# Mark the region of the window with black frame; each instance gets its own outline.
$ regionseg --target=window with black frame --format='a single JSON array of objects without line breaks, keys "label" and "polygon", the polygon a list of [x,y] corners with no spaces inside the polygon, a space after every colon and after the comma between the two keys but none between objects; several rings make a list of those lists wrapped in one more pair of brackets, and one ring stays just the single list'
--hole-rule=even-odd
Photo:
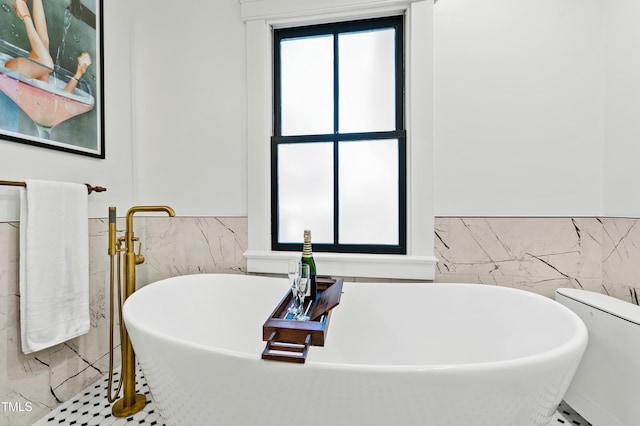
[{"label": "window with black frame", "polygon": [[301,250],[303,230],[311,229],[314,251],[368,253],[406,254],[406,138],[404,108],[404,53],[403,16],[381,18],[274,30],[274,126],[271,146],[272,250]]}]

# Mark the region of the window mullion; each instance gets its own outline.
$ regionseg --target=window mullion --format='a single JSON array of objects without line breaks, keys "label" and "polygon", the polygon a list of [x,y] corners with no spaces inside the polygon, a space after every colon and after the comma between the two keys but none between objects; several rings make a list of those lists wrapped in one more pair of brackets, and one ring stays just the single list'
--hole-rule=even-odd
[{"label": "window mullion", "polygon": [[305,135],[272,136],[271,139],[278,143],[287,143],[304,142],[308,143],[315,142],[331,142],[335,140],[347,141],[368,140],[392,139],[404,137],[406,132],[403,130],[398,130],[394,131],[366,132],[353,133],[331,134]]},{"label": "window mullion", "polygon": [[281,114],[282,110],[281,91],[281,38],[277,36],[274,40],[274,82],[273,105],[274,117],[272,125],[273,125],[273,136],[281,136]]},{"label": "window mullion", "polygon": [[[334,210],[333,215],[334,231],[333,242],[336,247],[339,245],[339,166],[338,150],[339,146],[338,139],[334,137],[333,145],[334,167],[333,173],[334,179]],[[336,31],[333,35],[333,46],[334,64],[333,75],[334,97],[334,135],[339,135],[339,100],[340,96],[339,85],[339,35]]]},{"label": "window mullion", "polygon": [[338,155],[339,149],[339,142],[336,138],[333,143],[334,167],[334,215],[333,219],[334,223],[334,245],[337,247],[339,244],[339,226],[340,228],[339,217],[340,208],[339,203],[339,159]]},{"label": "window mullion", "polygon": [[401,28],[396,28],[395,34],[396,36],[396,44],[395,42],[396,49],[395,56],[396,62],[395,67],[396,73],[395,77],[396,87],[396,130],[401,129],[405,129],[405,116],[404,112],[405,108],[404,99],[404,91],[405,87],[404,76],[405,76],[404,69],[404,34]]},{"label": "window mullion", "polygon": [[334,134],[339,134],[339,99],[340,95],[339,90],[339,42],[338,44],[339,37],[339,33],[335,32],[333,35],[333,79],[334,101]]},{"label": "window mullion", "polygon": [[[333,134],[338,135],[340,131],[340,76],[339,72],[340,66],[339,48],[338,41],[339,37],[337,31],[333,35]],[[340,211],[339,194],[339,173],[338,168],[339,164],[338,153],[338,140],[334,135],[333,144],[333,245],[338,246],[338,237],[340,234],[340,228],[339,215]]]}]

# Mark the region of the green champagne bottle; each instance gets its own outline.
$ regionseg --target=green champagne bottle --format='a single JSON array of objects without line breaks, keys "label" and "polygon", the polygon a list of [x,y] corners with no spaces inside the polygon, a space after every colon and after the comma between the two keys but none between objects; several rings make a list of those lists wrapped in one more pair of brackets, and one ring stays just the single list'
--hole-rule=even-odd
[{"label": "green champagne bottle", "polygon": [[308,264],[309,266],[311,282],[310,285],[310,292],[309,294],[310,300],[316,300],[317,296],[316,268],[315,262],[312,254],[311,237],[311,230],[305,230],[304,232],[303,249],[301,261],[304,264]]}]

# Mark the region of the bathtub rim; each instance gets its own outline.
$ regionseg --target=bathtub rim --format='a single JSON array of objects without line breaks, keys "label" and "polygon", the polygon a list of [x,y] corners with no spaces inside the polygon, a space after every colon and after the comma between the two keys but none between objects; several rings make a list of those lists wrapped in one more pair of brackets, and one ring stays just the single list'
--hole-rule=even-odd
[{"label": "bathtub rim", "polygon": [[[494,291],[502,291],[516,293],[548,303],[565,312],[575,326],[576,332],[564,343],[551,349],[531,355],[503,360],[482,362],[447,364],[369,364],[347,363],[307,360],[305,364],[287,363],[277,362],[277,364],[316,368],[321,369],[358,371],[397,372],[461,373],[484,372],[494,370],[517,369],[523,366],[547,362],[577,351],[584,353],[588,340],[588,332],[586,326],[576,313],[554,300],[538,294],[514,288],[473,283],[425,283],[428,285],[444,287],[455,286],[481,288],[490,288]],[[231,356],[249,361],[270,362],[261,359],[261,352],[253,353],[222,348],[192,341],[170,335],[138,321],[134,317],[132,325],[141,331],[158,339],[185,346],[201,351],[210,352],[225,356]],[[156,284],[169,282],[178,279],[184,279],[190,276],[219,276],[249,277],[257,279],[277,280],[281,282],[283,278],[254,275],[218,273],[207,273],[203,274],[188,274],[162,279],[148,284],[134,292],[131,297],[140,298],[139,294],[143,294]],[[127,305],[128,299],[123,306],[123,320],[129,328],[131,304]],[[381,283],[349,282],[358,285],[414,285],[417,283]]]}]

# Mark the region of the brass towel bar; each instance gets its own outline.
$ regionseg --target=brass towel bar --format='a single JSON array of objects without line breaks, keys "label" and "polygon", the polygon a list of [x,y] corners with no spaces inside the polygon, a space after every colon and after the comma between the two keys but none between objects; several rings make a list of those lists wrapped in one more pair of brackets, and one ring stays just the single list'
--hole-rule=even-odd
[{"label": "brass towel bar", "polygon": [[[26,187],[26,182],[8,181],[0,180],[0,185],[7,186],[11,186]],[[95,186],[95,187],[88,184],[84,184],[87,186],[88,192],[90,194],[93,192],[103,192],[107,190],[106,188],[99,186]]]}]

